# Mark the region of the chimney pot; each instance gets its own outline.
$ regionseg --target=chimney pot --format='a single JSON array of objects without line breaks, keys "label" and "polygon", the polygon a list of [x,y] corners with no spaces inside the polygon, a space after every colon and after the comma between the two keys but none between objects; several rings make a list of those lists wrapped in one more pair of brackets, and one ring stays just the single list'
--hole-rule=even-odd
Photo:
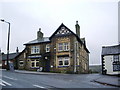
[{"label": "chimney pot", "polygon": [[78,21],[76,21],[76,24],[78,24]]}]

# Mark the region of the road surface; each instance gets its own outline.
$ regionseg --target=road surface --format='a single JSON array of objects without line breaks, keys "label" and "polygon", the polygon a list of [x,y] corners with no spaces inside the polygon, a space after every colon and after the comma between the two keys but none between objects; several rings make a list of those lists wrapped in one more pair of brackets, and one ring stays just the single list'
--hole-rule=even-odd
[{"label": "road surface", "polygon": [[57,88],[55,89],[60,88],[116,88],[116,87],[104,85],[97,83],[91,81],[97,78],[100,78],[100,75],[98,74],[53,74],[49,75],[45,74],[46,75],[42,74],[41,75],[29,74],[25,74],[19,73],[3,70],[2,73],[2,75],[0,75],[0,86],[2,86],[2,88],[35,88],[50,89],[50,88],[52,89]]}]

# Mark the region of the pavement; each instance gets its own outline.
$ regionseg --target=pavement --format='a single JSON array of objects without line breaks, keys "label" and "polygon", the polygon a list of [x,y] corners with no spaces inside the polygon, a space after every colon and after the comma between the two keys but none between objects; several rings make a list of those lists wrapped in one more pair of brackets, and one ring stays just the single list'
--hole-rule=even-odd
[{"label": "pavement", "polygon": [[48,75],[58,74],[60,73],[56,73],[46,72],[42,72],[32,71],[20,70],[15,70],[16,73],[20,73],[29,74],[34,74],[41,75],[45,75],[43,74]]},{"label": "pavement", "polygon": [[111,76],[105,75],[101,75],[101,77],[93,80],[93,81],[101,84],[113,86],[118,87],[120,87],[120,77],[116,76]]},{"label": "pavement", "polygon": [[[95,78],[95,79],[91,81],[94,82],[106,85],[115,86],[116,87],[120,87],[120,77],[115,76],[111,76],[105,75],[100,74],[100,77],[99,78]],[[45,72],[41,72],[31,71],[19,70],[15,70],[16,73],[22,73],[27,74],[31,74],[44,75],[49,75],[60,74],[62,73],[57,73]]]}]

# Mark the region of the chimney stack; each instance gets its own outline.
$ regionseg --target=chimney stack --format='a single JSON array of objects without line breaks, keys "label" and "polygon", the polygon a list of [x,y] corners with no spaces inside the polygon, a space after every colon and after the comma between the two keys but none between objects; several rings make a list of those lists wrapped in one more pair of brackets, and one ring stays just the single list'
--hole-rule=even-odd
[{"label": "chimney stack", "polygon": [[19,53],[19,50],[17,46],[16,53]]},{"label": "chimney stack", "polygon": [[39,31],[37,33],[37,39],[40,40],[43,38],[43,33],[41,32],[41,28],[39,28]]},{"label": "chimney stack", "polygon": [[78,23],[78,21],[76,21],[76,26],[75,24],[76,32],[77,35],[80,39],[80,27]]}]

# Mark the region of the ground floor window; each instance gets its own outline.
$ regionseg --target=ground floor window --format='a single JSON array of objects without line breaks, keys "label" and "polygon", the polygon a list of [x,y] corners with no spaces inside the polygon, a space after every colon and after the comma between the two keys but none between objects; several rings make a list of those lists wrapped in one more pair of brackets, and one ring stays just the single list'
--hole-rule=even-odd
[{"label": "ground floor window", "polygon": [[20,66],[23,66],[24,62],[23,60],[20,60],[19,63]]},{"label": "ground floor window", "polygon": [[58,57],[58,65],[61,66],[69,66],[70,62],[69,57]]},{"label": "ground floor window", "polygon": [[113,71],[120,71],[120,64],[113,64]]},{"label": "ground floor window", "polygon": [[39,59],[34,59],[36,60],[31,60],[31,67],[39,67]]},{"label": "ground floor window", "polygon": [[[14,63],[12,61],[8,61],[8,63]],[[7,61],[5,61],[5,65],[7,65]]]},{"label": "ground floor window", "polygon": [[84,67],[86,71],[87,69],[87,63],[85,63],[85,67]]}]

